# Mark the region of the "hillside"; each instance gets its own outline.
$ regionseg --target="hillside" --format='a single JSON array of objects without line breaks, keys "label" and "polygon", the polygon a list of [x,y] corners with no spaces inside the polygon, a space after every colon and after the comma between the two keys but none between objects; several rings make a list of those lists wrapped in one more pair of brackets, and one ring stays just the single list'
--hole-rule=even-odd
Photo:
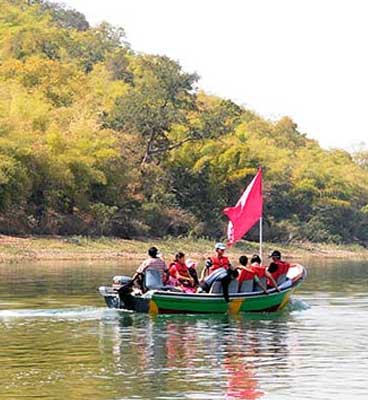
[{"label": "hillside", "polygon": [[[296,123],[288,117],[270,121],[228,100],[211,96],[197,89],[198,75],[183,70],[179,64],[167,57],[135,53],[128,42],[123,29],[104,24],[93,28],[80,12],[43,1],[0,0],[0,224],[0,234],[110,235],[126,238],[180,236],[219,238],[224,236],[226,220],[221,211],[226,206],[233,205],[260,165],[263,167],[265,184],[265,239],[284,242],[301,241],[368,244],[368,153],[351,154],[342,150],[325,150],[299,130]],[[248,237],[256,237],[256,228]]]}]

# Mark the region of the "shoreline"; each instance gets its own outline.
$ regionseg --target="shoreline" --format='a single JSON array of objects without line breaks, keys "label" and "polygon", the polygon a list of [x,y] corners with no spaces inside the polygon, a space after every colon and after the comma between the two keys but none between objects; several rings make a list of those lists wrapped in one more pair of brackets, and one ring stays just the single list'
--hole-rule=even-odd
[{"label": "shoreline", "polygon": [[[155,246],[159,248],[166,261],[170,261],[177,251],[182,251],[189,257],[200,263],[213,253],[213,248],[215,241],[206,239],[176,238],[132,240],[105,237],[95,238],[76,236],[61,237],[49,236],[33,236],[21,237],[0,235],[0,263],[40,262],[45,261],[118,261],[130,260],[138,262],[146,258],[148,247]],[[357,259],[368,258],[368,249],[354,245],[345,245],[341,246],[326,244],[304,243],[283,244],[271,243],[263,243],[263,253],[264,259],[273,249],[279,249],[285,259],[298,260],[305,258],[316,257],[323,259],[343,259],[353,258]],[[251,255],[259,252],[258,243],[253,242],[241,241],[227,251],[229,258],[234,261],[242,254]]]}]

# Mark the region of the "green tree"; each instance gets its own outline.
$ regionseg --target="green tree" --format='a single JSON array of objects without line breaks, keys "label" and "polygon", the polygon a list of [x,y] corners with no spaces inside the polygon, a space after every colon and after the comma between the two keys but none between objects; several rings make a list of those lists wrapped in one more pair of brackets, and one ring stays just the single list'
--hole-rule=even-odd
[{"label": "green tree", "polygon": [[115,129],[137,135],[141,138],[142,148],[141,160],[142,164],[158,161],[170,150],[190,140],[190,134],[177,142],[170,140],[170,131],[174,124],[186,124],[187,112],[195,108],[194,84],[197,80],[197,75],[184,73],[179,65],[166,57],[156,56],[137,56],[131,66],[134,77],[133,84],[128,93],[117,100],[115,109],[110,117],[110,125]]}]

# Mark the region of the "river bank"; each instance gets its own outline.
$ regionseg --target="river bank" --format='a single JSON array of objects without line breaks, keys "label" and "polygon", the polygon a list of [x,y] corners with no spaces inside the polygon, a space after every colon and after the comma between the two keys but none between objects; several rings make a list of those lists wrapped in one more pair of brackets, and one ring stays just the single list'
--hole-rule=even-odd
[{"label": "river bank", "polygon": [[[40,237],[36,236],[24,237],[19,237],[0,235],[0,263],[14,263],[28,261],[75,260],[135,260],[139,261],[145,258],[147,250],[150,246],[157,246],[166,260],[171,260],[176,251],[182,251],[192,258],[199,262],[203,261],[208,255],[212,254],[214,241],[203,239],[174,238],[143,240],[128,240],[103,237],[99,238],[79,237]],[[330,258],[368,258],[368,249],[357,246],[341,246],[324,244],[300,243],[290,245],[266,243],[263,246],[263,254],[267,254],[272,250],[276,248],[280,250],[286,258],[298,260],[309,257]],[[234,260],[242,254],[250,255],[259,251],[258,243],[242,241],[228,251],[229,257]]]}]

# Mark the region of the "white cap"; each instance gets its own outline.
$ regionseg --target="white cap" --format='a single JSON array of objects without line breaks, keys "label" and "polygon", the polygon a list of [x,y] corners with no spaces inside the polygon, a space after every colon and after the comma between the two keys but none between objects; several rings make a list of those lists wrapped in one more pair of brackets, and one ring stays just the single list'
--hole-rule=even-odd
[{"label": "white cap", "polygon": [[186,261],[186,266],[189,268],[195,268],[197,266],[197,262],[196,264],[193,260],[189,259],[187,260]]}]

